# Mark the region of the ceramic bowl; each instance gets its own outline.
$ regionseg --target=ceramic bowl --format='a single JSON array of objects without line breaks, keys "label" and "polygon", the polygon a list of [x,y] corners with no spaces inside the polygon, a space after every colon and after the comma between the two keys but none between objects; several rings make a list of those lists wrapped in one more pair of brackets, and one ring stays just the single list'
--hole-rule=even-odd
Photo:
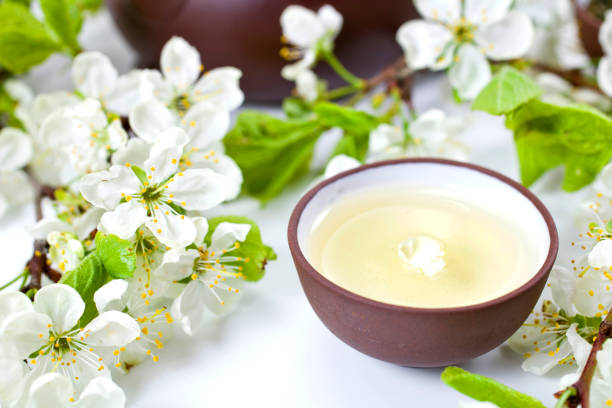
[{"label": "ceramic bowl", "polygon": [[[524,322],[540,297],[557,254],[558,236],[552,217],[540,200],[520,184],[494,171],[475,165],[451,161],[425,158],[421,159],[403,159],[370,164],[345,172],[321,182],[305,194],[294,209],[288,228],[289,247],[304,291],[312,307],[321,320],[340,340],[371,357],[405,366],[423,367],[444,366],[469,360],[490,351],[508,339]],[[538,243],[537,253],[541,260],[540,267],[526,283],[514,290],[490,301],[461,307],[439,308],[420,308],[392,305],[369,299],[347,290],[333,283],[313,268],[306,257],[310,232],[318,217],[345,194],[382,186],[386,183],[395,185],[448,187],[463,192],[468,197],[505,214],[512,214],[519,227],[528,229]]]}]

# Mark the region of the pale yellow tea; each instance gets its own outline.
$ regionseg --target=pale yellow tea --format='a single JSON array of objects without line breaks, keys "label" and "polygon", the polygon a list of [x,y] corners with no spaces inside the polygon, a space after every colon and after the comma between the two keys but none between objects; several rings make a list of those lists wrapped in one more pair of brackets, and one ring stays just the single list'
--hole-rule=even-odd
[{"label": "pale yellow tea", "polygon": [[494,210],[460,197],[457,192],[438,189],[392,186],[346,195],[318,218],[311,233],[308,251],[308,259],[316,269],[333,282],[350,291],[381,302],[398,305],[431,308],[460,306],[479,303],[496,298],[520,286],[531,278],[538,270],[540,261],[531,237],[524,227],[520,227],[506,214],[495,213]]}]

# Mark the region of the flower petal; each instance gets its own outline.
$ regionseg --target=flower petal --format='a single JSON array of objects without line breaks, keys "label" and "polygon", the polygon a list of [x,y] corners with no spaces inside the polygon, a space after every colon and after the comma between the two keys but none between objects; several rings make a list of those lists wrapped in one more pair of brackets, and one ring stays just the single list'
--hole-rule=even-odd
[{"label": "flower petal", "polygon": [[591,268],[576,280],[576,295],[574,298],[574,303],[577,313],[587,316],[602,316],[603,312],[609,310],[612,306],[612,291],[608,290],[611,284],[607,277],[605,277],[601,270],[594,270]]},{"label": "flower petal", "polygon": [[295,80],[296,82],[296,92],[306,100],[312,102],[316,100],[318,96],[318,80],[316,75],[309,69],[305,69],[298,74]]},{"label": "flower petal", "polygon": [[324,178],[328,178],[347,170],[361,166],[361,162],[353,158],[343,154],[333,157],[328,163],[325,169]]},{"label": "flower petal", "polygon": [[289,5],[283,12],[280,17],[280,22],[283,34],[290,43],[303,48],[313,47],[320,38],[324,35],[326,31],[323,23],[312,10],[298,5]]},{"label": "flower petal", "polygon": [[28,370],[26,365],[24,362],[14,358],[10,358],[0,357],[0,372],[3,374],[0,377],[0,401],[5,401],[9,400],[13,401],[19,397],[23,392],[22,388],[24,384],[24,378]]},{"label": "flower petal", "polygon": [[51,372],[42,375],[34,380],[29,390],[29,398],[27,406],[33,408],[63,408],[69,405],[73,392],[72,381],[65,376],[57,373]]},{"label": "flower petal", "polygon": [[326,4],[321,7],[317,12],[317,16],[327,31],[333,32],[334,34],[339,32],[342,26],[343,22],[343,17],[332,5]]},{"label": "flower petal", "polygon": [[[201,245],[204,241],[205,238],[208,232],[209,227],[206,218],[202,217],[193,217],[192,220],[196,228],[197,234],[196,232],[196,237],[193,242],[197,245]],[[0,322],[1,325],[1,319]]]},{"label": "flower petal", "polygon": [[120,204],[113,211],[107,212],[100,218],[100,228],[103,232],[116,235],[120,238],[125,239],[130,239],[138,228],[150,220],[150,218],[147,214],[147,210],[142,204],[135,200],[131,200]]},{"label": "flower petal", "polygon": [[18,129],[9,127],[5,127],[0,132],[0,171],[10,171],[19,169],[23,167],[29,162],[32,157],[32,144],[29,137],[25,133]]},{"label": "flower petal", "polygon": [[217,173],[208,168],[206,169],[190,169],[182,173],[177,174],[168,184],[167,192],[174,195],[173,201],[188,210],[205,210],[216,206],[228,198],[232,181],[227,177]]},{"label": "flower petal", "polygon": [[33,352],[37,350],[48,341],[46,338],[41,338],[40,334],[46,335],[49,331],[48,325],[51,324],[51,319],[47,315],[31,310],[13,314],[6,318],[3,324],[0,328],[0,338],[2,342],[3,349],[3,355],[14,357],[22,360],[26,358]]},{"label": "flower petal", "polygon": [[461,0],[415,0],[414,4],[420,15],[427,19],[444,22],[445,23],[455,23],[461,16]]},{"label": "flower petal", "polygon": [[523,370],[537,375],[543,375],[560,363],[558,362],[570,355],[571,351],[568,341],[563,340],[559,346],[558,351],[554,350],[547,352],[534,353],[531,357],[525,359],[522,365]]},{"label": "flower petal", "polygon": [[156,99],[150,99],[135,106],[129,113],[129,122],[132,129],[139,137],[150,143],[154,143],[166,129],[176,125],[175,117],[166,106]]},{"label": "flower petal", "polygon": [[574,314],[573,302],[576,290],[575,281],[576,283],[576,274],[565,267],[559,266],[554,266],[552,269],[549,280],[553,299],[558,306],[569,316],[573,316]]},{"label": "flower petal", "polygon": [[185,333],[192,336],[201,325],[204,319],[205,304],[204,300],[208,289],[204,283],[198,279],[191,281],[174,301],[171,308],[171,313],[178,321]]},{"label": "flower petal", "polygon": [[7,318],[17,313],[29,311],[33,310],[32,302],[30,300],[26,295],[18,291],[8,291],[6,292],[0,292],[0,327]]},{"label": "flower petal", "polygon": [[73,81],[77,89],[86,96],[98,99],[102,99],[106,95],[112,91],[118,76],[117,72],[106,55],[96,51],[82,53],[76,56],[72,65],[72,75]]},{"label": "flower petal", "polygon": [[166,180],[178,172],[179,162],[182,155],[184,146],[188,141],[188,137],[182,128],[172,127],[163,132],[151,148],[149,157],[144,164],[144,169],[148,174],[150,184],[154,185]]},{"label": "flower petal", "polygon": [[404,23],[399,29],[396,35],[396,39],[404,51],[407,64],[411,69],[416,70],[426,68],[434,68],[439,69],[438,64],[446,62],[438,59],[440,58],[446,60],[445,49],[451,45],[452,35],[449,30],[440,24],[419,20],[414,20]]},{"label": "flower petal", "polygon": [[115,346],[120,347],[132,342],[140,333],[140,329],[137,322],[133,318],[126,314],[118,311],[106,311],[95,318],[84,328],[84,332],[89,333],[87,340],[87,344],[94,346]]},{"label": "flower petal", "polygon": [[105,105],[107,109],[122,116],[128,116],[132,108],[138,104],[153,97],[154,95],[154,84],[149,80],[150,70],[133,70],[127,74],[120,76],[117,80],[113,89],[105,98]]},{"label": "flower petal", "polygon": [[201,62],[199,52],[181,37],[174,36],[165,44],[161,52],[160,61],[161,70],[167,80],[171,83],[180,91],[184,90],[195,82],[201,71]]},{"label": "flower petal", "polygon": [[85,199],[94,205],[109,210],[111,210],[118,206],[123,197],[139,192],[141,184],[137,177],[129,167],[118,165],[113,165],[107,170],[86,175],[80,180],[79,187],[80,191]]},{"label": "flower petal", "polygon": [[492,24],[499,21],[507,14],[513,0],[498,0],[494,1],[486,0],[465,0],[464,12],[464,16],[467,20],[476,25],[483,25]]},{"label": "flower petal", "polygon": [[228,181],[227,185],[228,191],[228,195],[227,200],[231,200],[237,197],[240,193],[243,180],[242,171],[234,161],[234,160],[224,154],[220,154],[213,151],[206,152],[198,152],[191,155],[190,159],[192,163],[191,169],[211,169],[216,173],[227,177]]},{"label": "flower petal", "polygon": [[77,291],[68,285],[60,284],[53,284],[44,287],[37,292],[34,298],[34,308],[37,312],[47,314],[50,318],[53,325],[53,330],[58,333],[62,333],[75,327],[85,308],[85,304]]},{"label": "flower petal", "polygon": [[571,347],[573,354],[577,364],[580,372],[585,365],[591,349],[591,345],[582,337],[577,333],[577,323],[573,323],[567,330],[566,335],[568,342]]},{"label": "flower petal", "polygon": [[612,10],[608,10],[605,14],[604,20],[599,30],[598,37],[603,50],[606,55],[612,55]]},{"label": "flower petal", "polygon": [[95,207],[92,207],[84,213],[73,221],[74,232],[80,240],[85,240],[98,225],[101,217],[105,213],[104,209],[99,208]]},{"label": "flower petal", "polygon": [[597,70],[597,80],[599,88],[608,96],[612,97],[612,63],[611,61],[612,57],[605,57],[600,60]]},{"label": "flower petal", "polygon": [[106,311],[113,310],[122,311],[126,303],[121,300],[128,287],[128,281],[121,279],[114,279],[97,290],[94,294],[94,302],[99,313],[102,313]]},{"label": "flower petal", "polygon": [[171,248],[181,248],[193,243],[197,233],[196,228],[194,224],[189,217],[177,214],[170,207],[160,206],[159,210],[154,213],[154,218],[147,222],[147,226],[154,236],[162,243]]},{"label": "flower petal", "polygon": [[[197,250],[172,249],[164,253],[163,261],[160,266],[155,272],[156,275],[167,281],[179,280],[189,276],[193,273],[194,259],[200,256]],[[196,245],[202,244],[197,240]]]},{"label": "flower petal", "polygon": [[126,398],[123,390],[110,379],[102,377],[97,377],[90,381],[79,397],[79,399],[70,407],[79,408],[124,408],[126,403]]},{"label": "flower petal", "polygon": [[149,143],[139,138],[132,138],[128,140],[127,145],[118,149],[113,155],[111,160],[112,164],[121,165],[128,163],[138,166],[142,168],[144,166],[144,162],[148,159],[152,145]]},{"label": "flower petal", "polygon": [[211,240],[210,251],[219,252],[225,249],[232,248],[236,242],[243,242],[246,238],[251,228],[250,224],[240,224],[227,222],[223,222],[218,224],[212,235]]},{"label": "flower petal", "polygon": [[212,105],[220,109],[231,110],[238,108],[244,102],[244,95],[239,86],[239,81],[243,73],[239,69],[232,67],[219,67],[207,72],[198,80],[194,86],[191,96],[196,102],[207,101]]},{"label": "flower petal", "polygon": [[532,46],[534,38],[534,29],[533,24],[527,14],[517,11],[512,11],[499,21],[495,23],[486,26],[476,32],[476,41],[481,46],[488,57],[494,60],[504,60],[517,58],[526,54]]},{"label": "flower petal", "polygon": [[595,245],[591,251],[588,256],[588,262],[591,267],[598,268],[607,268],[612,266],[612,240],[608,239],[600,241]]},{"label": "flower petal", "polygon": [[482,89],[491,80],[491,70],[488,62],[482,53],[474,45],[462,45],[457,54],[458,62],[454,63],[448,72],[448,76],[451,86],[457,90],[460,99],[470,100],[474,99]]},{"label": "flower petal", "polygon": [[184,117],[183,127],[188,135],[190,140],[190,146],[202,149],[206,148],[213,143],[221,140],[229,130],[230,126],[230,115],[227,110],[218,108],[208,101],[204,101],[198,103],[187,111],[187,113]]}]

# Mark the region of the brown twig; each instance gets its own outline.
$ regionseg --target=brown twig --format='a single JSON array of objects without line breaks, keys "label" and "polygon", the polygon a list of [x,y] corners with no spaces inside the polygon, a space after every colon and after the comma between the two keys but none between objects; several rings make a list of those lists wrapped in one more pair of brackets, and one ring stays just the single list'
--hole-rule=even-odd
[{"label": "brown twig", "polygon": [[[579,405],[583,408],[589,408],[590,400],[590,391],[591,383],[597,364],[597,353],[601,350],[604,343],[610,338],[612,338],[612,308],[600,325],[598,334],[593,344],[585,366],[578,380],[571,386],[568,389],[574,388],[576,391],[575,395],[569,397],[566,403],[569,408],[577,408]],[[567,390],[563,390],[554,394],[558,399]]]}]

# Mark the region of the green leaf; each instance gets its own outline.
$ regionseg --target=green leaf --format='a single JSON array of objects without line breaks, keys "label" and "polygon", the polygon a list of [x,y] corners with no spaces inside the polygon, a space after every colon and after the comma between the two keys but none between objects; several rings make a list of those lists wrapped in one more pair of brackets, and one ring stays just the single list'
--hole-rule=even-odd
[{"label": "green leaf", "polygon": [[17,105],[17,101],[13,100],[12,98],[6,90],[3,83],[0,87],[0,128],[9,126],[23,129],[23,125],[19,119],[15,115],[15,108]]},{"label": "green leaf", "polygon": [[107,235],[98,231],[95,238],[96,252],[99,258],[102,262],[106,271],[112,278],[119,279],[127,279],[133,276],[136,266],[136,254],[132,242],[120,238],[114,235]]},{"label": "green leaf", "polygon": [[591,183],[600,171],[612,158],[612,120],[596,110],[586,106],[557,106],[537,100],[530,100],[506,116],[506,126],[513,131],[520,165],[521,181],[528,187],[547,171],[561,165],[565,165],[565,175],[562,187],[568,191],[575,191]]},{"label": "green leaf", "polygon": [[441,380],[451,387],[464,394],[478,401],[487,401],[497,405],[499,408],[546,408],[543,404],[535,398],[519,392],[492,379],[486,377],[471,373],[460,368],[451,366],[446,368],[441,375]]},{"label": "green leaf", "polygon": [[29,9],[22,4],[10,2],[0,3],[0,50],[0,65],[13,73],[22,73],[43,61],[54,52],[61,51],[62,47],[51,37],[43,24],[30,14]]},{"label": "green leaf", "polygon": [[75,54],[79,52],[80,46],[77,40],[83,21],[82,15],[76,0],[40,0],[40,4],[45,17],[45,21],[63,43]]},{"label": "green leaf", "polygon": [[131,168],[133,172],[137,177],[140,180],[141,184],[146,185],[145,183],[148,183],[146,172],[141,168],[139,166],[131,165],[130,169]]},{"label": "green leaf", "polygon": [[279,194],[286,185],[307,171],[316,140],[326,128],[322,126],[315,120],[294,120],[284,121],[263,113],[252,111],[245,111],[239,115],[235,127],[225,136],[224,143],[227,154],[232,157],[241,169],[244,177],[243,191],[256,197],[265,202]]},{"label": "green leaf", "polygon": [[212,235],[214,231],[220,223],[225,222],[241,224],[250,224],[251,228],[245,240],[241,244],[239,248],[232,251],[232,255],[244,258],[248,258],[249,262],[234,262],[233,265],[242,266],[243,268],[242,272],[246,280],[253,281],[257,281],[261,279],[265,272],[265,267],[268,261],[275,260],[277,256],[273,249],[262,242],[261,235],[259,228],[253,221],[245,217],[239,216],[220,216],[208,220],[209,230],[205,240],[206,245],[210,245]]},{"label": "green leaf", "polygon": [[296,119],[303,118],[308,115],[312,113],[312,109],[310,105],[301,98],[293,97],[288,97],[283,100],[282,106],[284,111],[288,118]]},{"label": "green leaf", "polygon": [[99,10],[103,4],[103,0],[76,0],[77,7],[82,10],[86,11],[90,11],[94,12]]},{"label": "green leaf", "polygon": [[380,123],[378,118],[365,112],[328,102],[319,102],[314,107],[314,111],[318,116],[322,123],[330,127],[337,127],[342,129],[346,132],[354,135],[361,134],[369,134],[371,130],[377,127]]},{"label": "green leaf", "polygon": [[369,144],[369,133],[363,133],[357,134],[345,133],[336,145],[331,156],[332,157],[342,154],[352,157],[363,162],[367,153]]},{"label": "green leaf", "polygon": [[78,267],[64,274],[58,283],[65,284],[71,286],[78,292],[85,303],[85,310],[79,321],[79,327],[83,327],[99,314],[93,299],[94,294],[98,289],[111,280],[105,269],[102,261],[95,252],[85,257]]},{"label": "green leaf", "polygon": [[514,68],[509,66],[504,66],[492,79],[479,94],[474,101],[471,109],[484,111],[494,115],[501,115],[512,111],[526,102],[539,96],[541,92],[535,82]]}]

